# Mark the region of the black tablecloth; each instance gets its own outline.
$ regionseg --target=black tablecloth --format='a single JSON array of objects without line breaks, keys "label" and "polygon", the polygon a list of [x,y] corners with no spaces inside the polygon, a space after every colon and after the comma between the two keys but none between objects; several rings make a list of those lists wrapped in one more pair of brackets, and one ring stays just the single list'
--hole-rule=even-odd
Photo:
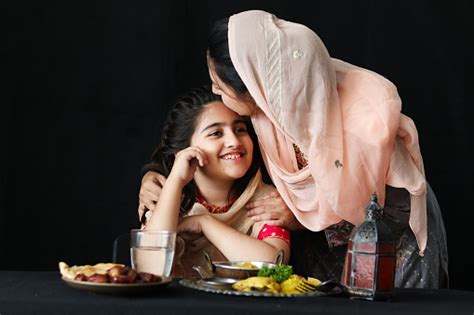
[{"label": "black tablecloth", "polygon": [[174,282],[162,290],[158,290],[155,294],[146,296],[117,296],[103,295],[82,291],[68,286],[62,281],[58,272],[36,272],[0,271],[0,315],[19,314],[191,314],[273,314],[378,314],[453,314],[474,315],[474,292],[450,290],[425,290],[409,289],[397,290],[393,299],[387,302],[356,300],[340,297],[269,298],[263,297],[228,296],[198,291],[183,287]]}]

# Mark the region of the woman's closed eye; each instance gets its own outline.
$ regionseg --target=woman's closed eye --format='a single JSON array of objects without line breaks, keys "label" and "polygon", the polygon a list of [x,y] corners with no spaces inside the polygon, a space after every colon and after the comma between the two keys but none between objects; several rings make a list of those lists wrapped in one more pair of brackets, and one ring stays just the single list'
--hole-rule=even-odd
[{"label": "woman's closed eye", "polygon": [[237,127],[234,132],[237,134],[247,134],[248,132],[246,127]]}]

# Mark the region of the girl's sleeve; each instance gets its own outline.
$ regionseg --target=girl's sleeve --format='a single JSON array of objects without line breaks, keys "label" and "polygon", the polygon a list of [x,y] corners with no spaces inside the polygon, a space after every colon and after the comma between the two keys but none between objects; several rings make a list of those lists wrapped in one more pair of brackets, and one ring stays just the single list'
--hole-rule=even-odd
[{"label": "girl's sleeve", "polygon": [[273,238],[279,238],[285,241],[289,246],[290,244],[290,235],[289,231],[281,227],[277,226],[273,226],[265,224],[260,231],[257,237],[257,239],[261,240],[272,237]]}]

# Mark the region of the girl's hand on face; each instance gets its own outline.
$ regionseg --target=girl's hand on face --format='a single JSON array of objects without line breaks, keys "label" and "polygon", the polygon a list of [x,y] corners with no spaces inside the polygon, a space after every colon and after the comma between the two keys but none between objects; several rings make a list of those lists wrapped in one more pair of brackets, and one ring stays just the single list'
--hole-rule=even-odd
[{"label": "girl's hand on face", "polygon": [[142,217],[147,210],[153,211],[158,200],[163,186],[166,180],[164,176],[156,172],[149,171],[143,176],[139,193],[139,203],[138,210],[139,220],[142,220]]},{"label": "girl's hand on face", "polygon": [[280,226],[288,230],[296,230],[304,228],[297,220],[291,211],[285,203],[278,192],[274,191],[264,196],[260,199],[255,200],[247,204],[246,207],[249,210],[246,215],[256,222],[262,222],[269,225],[276,226]]},{"label": "girl's hand on face", "polygon": [[181,233],[190,233],[201,234],[202,232],[202,226],[203,220],[205,220],[210,216],[203,214],[205,215],[194,215],[186,217],[179,222],[178,227],[178,232]]},{"label": "girl's hand on face", "polygon": [[177,152],[174,163],[169,178],[172,178],[178,181],[181,186],[184,186],[190,182],[193,178],[198,166],[203,167],[208,164],[207,158],[205,154],[202,150],[197,147],[192,146]]}]

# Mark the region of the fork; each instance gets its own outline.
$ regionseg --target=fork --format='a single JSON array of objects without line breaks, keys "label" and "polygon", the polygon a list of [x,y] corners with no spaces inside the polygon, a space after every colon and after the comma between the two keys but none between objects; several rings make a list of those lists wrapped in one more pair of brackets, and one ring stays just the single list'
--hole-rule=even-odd
[{"label": "fork", "polygon": [[301,282],[300,280],[295,288],[295,290],[296,290],[301,293],[313,292],[317,290],[315,285],[311,284],[308,280],[304,279],[301,279]]},{"label": "fork", "polygon": [[337,288],[336,292],[341,293],[345,291],[345,289],[343,285],[336,279],[332,279],[322,282],[318,285],[316,286],[312,284],[308,281],[308,280],[304,279],[300,282],[299,282],[295,289],[300,292],[303,293],[313,292],[317,291],[322,292],[328,292],[333,290]]}]

